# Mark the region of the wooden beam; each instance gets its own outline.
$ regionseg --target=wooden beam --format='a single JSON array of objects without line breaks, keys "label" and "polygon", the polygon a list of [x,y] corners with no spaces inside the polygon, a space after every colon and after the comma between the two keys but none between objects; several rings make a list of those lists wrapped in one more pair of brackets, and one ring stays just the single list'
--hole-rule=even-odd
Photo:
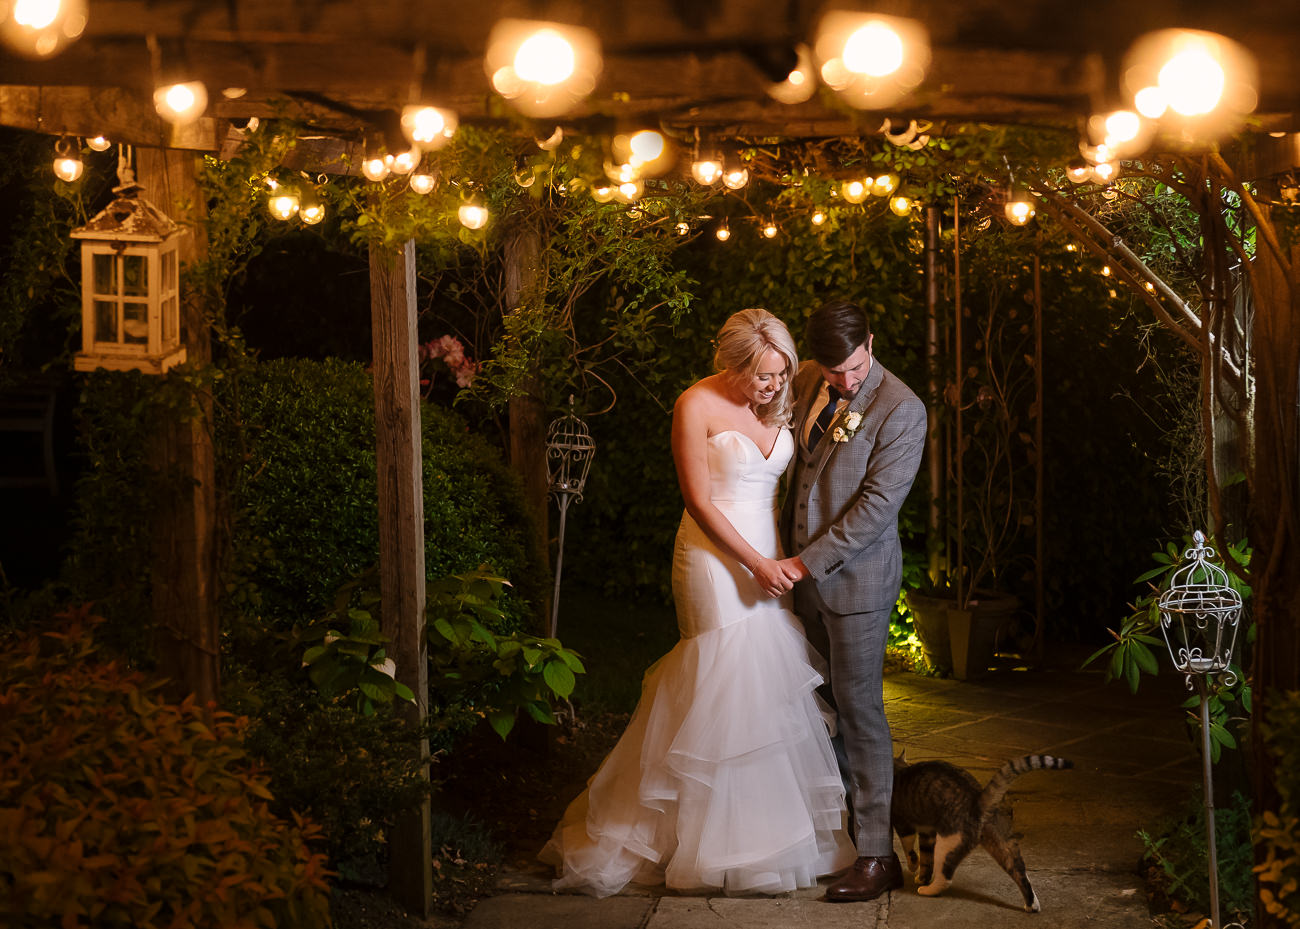
[{"label": "wooden beam", "polygon": [[[411,726],[422,726],[428,711],[427,647],[424,635],[426,588],[418,367],[415,251],[413,239],[394,250],[372,244],[370,254],[373,366],[376,424],[376,458],[378,481],[382,631],[391,639],[390,654],[396,665],[396,679],[411,689],[416,701],[406,715]],[[397,901],[420,918],[428,917],[432,903],[432,878],[430,804],[427,796],[418,808],[405,814],[395,825],[390,844],[390,890]],[[418,749],[421,772],[428,777],[428,743],[422,740]]]}]

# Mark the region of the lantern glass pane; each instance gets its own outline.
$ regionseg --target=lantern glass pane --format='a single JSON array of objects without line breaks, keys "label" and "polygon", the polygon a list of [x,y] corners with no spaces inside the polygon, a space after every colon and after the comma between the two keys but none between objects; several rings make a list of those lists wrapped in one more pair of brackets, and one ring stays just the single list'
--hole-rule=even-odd
[{"label": "lantern glass pane", "polygon": [[[175,344],[178,338],[177,328],[178,316],[178,301],[176,296],[170,296],[163,302],[162,311],[162,338],[164,345],[169,346]],[[166,259],[163,266],[166,267]]]},{"label": "lantern glass pane", "polygon": [[123,323],[124,337],[123,341],[128,344],[136,344],[143,345],[148,343],[148,303],[125,303],[123,307]]},{"label": "lantern glass pane", "polygon": [[109,254],[98,253],[93,255],[93,292],[98,295],[116,295],[118,291],[116,271],[117,267],[116,256]]},{"label": "lantern glass pane", "polygon": [[95,300],[94,305],[94,322],[95,330],[93,334],[94,341],[101,342],[118,342],[117,321],[117,303],[110,301]]},{"label": "lantern glass pane", "polygon": [[176,271],[176,251],[167,251],[162,254],[161,269],[162,275],[161,290],[164,295],[174,292],[177,288]]},{"label": "lantern glass pane", "polygon": [[147,260],[144,255],[124,255],[123,260],[123,295],[128,296],[148,296],[148,287]]}]

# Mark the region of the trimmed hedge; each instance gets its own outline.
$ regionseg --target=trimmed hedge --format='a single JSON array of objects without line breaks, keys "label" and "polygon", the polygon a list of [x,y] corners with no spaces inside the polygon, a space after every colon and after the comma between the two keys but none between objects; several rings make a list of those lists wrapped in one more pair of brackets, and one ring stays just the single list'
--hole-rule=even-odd
[{"label": "trimmed hedge", "polygon": [[97,653],[90,627],[98,621],[84,608],[66,615],[63,629],[7,642],[0,655],[0,922],[17,929],[54,926],[73,927],[316,927],[329,924],[326,858],[308,848],[319,829],[295,814],[292,824],[270,813],[267,780],[250,764],[241,739],[247,721],[186,703],[166,704],[153,695],[157,685]]}]

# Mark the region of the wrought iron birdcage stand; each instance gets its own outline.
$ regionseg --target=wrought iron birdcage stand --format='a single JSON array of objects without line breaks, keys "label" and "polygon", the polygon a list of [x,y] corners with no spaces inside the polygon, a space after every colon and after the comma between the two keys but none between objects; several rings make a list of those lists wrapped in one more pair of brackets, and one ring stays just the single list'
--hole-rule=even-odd
[{"label": "wrought iron birdcage stand", "polygon": [[581,499],[595,449],[595,444],[585,423],[572,413],[573,400],[570,396],[570,413],[553,420],[548,429],[547,442],[547,461],[549,493],[555,497],[559,508],[559,523],[552,610],[549,631],[551,638],[555,637],[558,629],[558,613],[567,510],[570,503]]},{"label": "wrought iron birdcage stand", "polygon": [[1193,534],[1193,546],[1184,552],[1184,563],[1175,571],[1165,592],[1159,597],[1160,625],[1174,666],[1186,676],[1188,689],[1196,688],[1200,698],[1204,800],[1209,864],[1210,904],[1213,929],[1221,929],[1210,743],[1209,678],[1216,675],[1224,685],[1232,686],[1238,678],[1231,662],[1242,608],[1242,597],[1230,586],[1225,570],[1210,561],[1216,554],[1201,531]]}]

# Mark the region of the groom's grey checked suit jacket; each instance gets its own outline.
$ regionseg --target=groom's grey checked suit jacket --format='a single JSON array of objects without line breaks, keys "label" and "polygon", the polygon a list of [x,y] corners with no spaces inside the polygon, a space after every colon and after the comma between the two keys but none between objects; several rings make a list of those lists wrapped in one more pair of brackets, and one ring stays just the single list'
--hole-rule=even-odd
[{"label": "groom's grey checked suit jacket", "polygon": [[801,365],[794,381],[795,402],[792,425],[798,450],[792,464],[782,516],[783,539],[788,556],[798,554],[810,572],[818,595],[831,610],[843,614],[889,609],[897,598],[902,574],[901,546],[897,526],[897,516],[918,471],[927,431],[925,404],[874,357],[869,373],[845,409],[862,415],[861,425],[846,442],[834,443],[830,429],[813,450],[805,450],[802,440],[809,412],[822,380],[820,367],[810,360]]}]

